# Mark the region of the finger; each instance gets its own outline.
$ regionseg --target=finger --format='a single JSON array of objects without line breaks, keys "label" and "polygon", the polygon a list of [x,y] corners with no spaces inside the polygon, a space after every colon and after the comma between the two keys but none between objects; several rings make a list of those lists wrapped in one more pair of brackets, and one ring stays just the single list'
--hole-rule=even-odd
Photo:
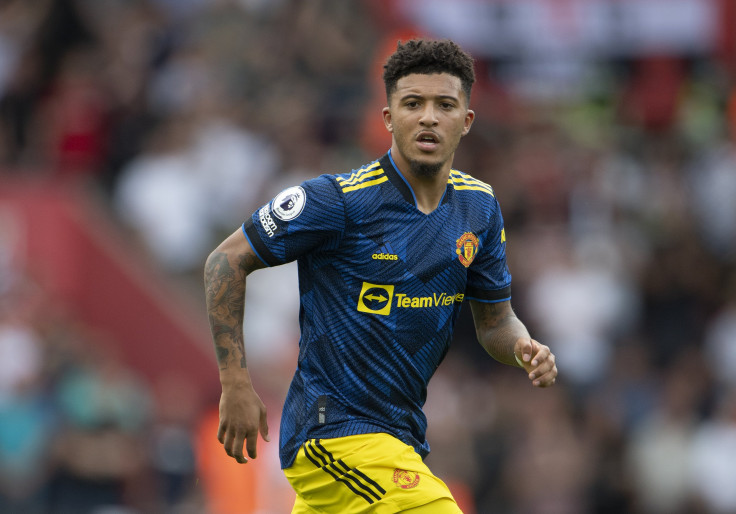
[{"label": "finger", "polygon": [[225,438],[226,428],[225,423],[221,421],[219,425],[217,434],[217,438],[219,442],[224,444]]},{"label": "finger", "polygon": [[268,428],[267,417],[265,409],[264,409],[261,414],[259,429],[262,437],[265,441],[269,442],[270,440],[268,432]]},{"label": "finger", "polygon": [[231,430],[226,433],[224,445],[226,453],[240,463],[248,462],[243,453],[243,445],[245,434],[239,431]]},{"label": "finger", "polygon": [[533,339],[523,339],[522,341],[520,350],[522,362],[525,363],[529,363],[531,359],[533,351]]},{"label": "finger", "polygon": [[532,366],[537,366],[544,361],[550,356],[551,352],[547,346],[539,345],[539,348],[536,354],[535,354],[531,363]]},{"label": "finger", "polygon": [[530,370],[529,375],[529,379],[532,380],[539,378],[554,369],[556,370],[555,359],[553,354],[547,350],[546,355],[540,355],[542,352],[535,357],[533,363],[537,363],[536,367]]},{"label": "finger", "polygon": [[538,379],[531,383],[536,387],[542,387],[542,388],[551,386],[556,383],[556,373],[550,373],[543,375]]},{"label": "finger", "polygon": [[[246,434],[246,450],[249,457],[255,459],[257,456],[257,440],[258,430],[253,431]],[[241,449],[242,452],[242,446]]]},{"label": "finger", "polygon": [[534,386],[539,387],[547,387],[553,385],[556,381],[557,374],[557,370],[556,366],[552,366],[552,368],[544,373],[538,375],[538,377],[532,382]]}]

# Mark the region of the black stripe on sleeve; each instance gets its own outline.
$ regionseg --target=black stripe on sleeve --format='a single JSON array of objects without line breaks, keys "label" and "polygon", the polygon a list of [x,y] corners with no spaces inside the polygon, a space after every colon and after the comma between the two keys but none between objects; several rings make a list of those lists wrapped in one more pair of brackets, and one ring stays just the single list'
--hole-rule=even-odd
[{"label": "black stripe on sleeve", "polygon": [[249,219],[243,223],[243,229],[253,249],[262,261],[269,266],[275,266],[281,264],[275,257],[262,241],[261,237],[254,225],[252,219]]},{"label": "black stripe on sleeve", "polygon": [[475,288],[471,286],[467,286],[465,294],[466,298],[486,302],[498,302],[507,300],[511,298],[511,289],[510,285],[501,289],[495,290],[487,290]]}]

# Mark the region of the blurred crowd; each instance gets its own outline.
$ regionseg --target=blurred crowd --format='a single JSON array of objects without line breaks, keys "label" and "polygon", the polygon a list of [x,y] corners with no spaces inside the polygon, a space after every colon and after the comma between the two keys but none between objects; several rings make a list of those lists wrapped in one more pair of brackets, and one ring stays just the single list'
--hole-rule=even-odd
[{"label": "blurred crowd", "polygon": [[[383,94],[380,64],[399,38],[414,34],[455,37],[475,54],[478,78],[471,104],[478,116],[458,151],[454,166],[493,185],[504,213],[515,309],[537,339],[554,348],[561,378],[553,389],[537,391],[515,370],[495,363],[477,346],[468,308],[463,310],[451,351],[431,383],[428,401],[430,468],[448,482],[468,514],[643,514],[736,513],[736,196],[736,40],[736,10],[729,1],[670,2],[672,20],[700,20],[678,44],[589,54],[574,52],[544,31],[541,45],[495,52],[478,15],[491,13],[498,24],[518,5],[537,15],[547,0],[428,2],[404,0],[0,0],[0,177],[29,177],[81,182],[105,197],[120,227],[160,264],[161,272],[199,286],[202,263],[211,249],[276,192],[311,176],[354,169],[384,153],[391,143],[379,120]],[[119,364],[114,346],[59,308],[32,277],[5,262],[0,243],[0,511],[12,513],[81,512],[214,512],[198,486],[197,429],[205,408],[179,384],[153,387]],[[260,390],[277,412],[296,357],[298,300],[294,267],[288,264],[249,279],[246,337],[251,362],[269,366]],[[589,5],[664,4],[658,0],[643,2],[592,0]],[[576,20],[563,10],[559,20]]]}]

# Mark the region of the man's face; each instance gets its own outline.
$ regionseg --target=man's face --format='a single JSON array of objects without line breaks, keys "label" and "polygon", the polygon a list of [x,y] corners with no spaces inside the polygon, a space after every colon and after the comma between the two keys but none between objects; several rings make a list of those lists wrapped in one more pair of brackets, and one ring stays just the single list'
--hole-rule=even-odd
[{"label": "man's face", "polygon": [[409,169],[418,176],[433,177],[442,170],[449,171],[455,151],[462,136],[468,133],[475,114],[467,108],[468,101],[462,89],[460,78],[443,72],[442,74],[410,74],[398,80],[397,86],[391,97],[389,106],[383,109],[383,117],[386,127],[393,135],[392,154],[400,168]]}]

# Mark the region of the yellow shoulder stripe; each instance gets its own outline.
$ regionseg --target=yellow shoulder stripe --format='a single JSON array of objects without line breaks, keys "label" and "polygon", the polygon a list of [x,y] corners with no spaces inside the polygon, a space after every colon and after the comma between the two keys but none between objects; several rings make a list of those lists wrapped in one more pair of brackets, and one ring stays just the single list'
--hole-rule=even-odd
[{"label": "yellow shoulder stripe", "polygon": [[378,161],[351,174],[349,178],[337,177],[338,184],[344,193],[373,186],[384,182],[388,179]]},{"label": "yellow shoulder stripe", "polygon": [[339,185],[342,187],[351,186],[364,181],[367,179],[381,175],[384,175],[383,169],[379,168],[379,169],[367,172],[348,180],[341,181]]},{"label": "yellow shoulder stripe", "polygon": [[342,191],[345,193],[348,192],[377,185],[384,182],[388,180],[387,176],[382,174],[382,169],[381,172],[381,176],[378,178],[359,183],[356,185],[352,185],[347,187],[343,187]]},{"label": "yellow shoulder stripe", "polygon": [[364,175],[372,170],[382,172],[379,162],[376,162],[371,165],[360,169],[352,174],[349,178],[337,177],[337,181],[342,185],[346,185],[349,183],[354,183],[359,179],[361,180]]},{"label": "yellow shoulder stripe", "polygon": [[451,183],[456,190],[476,190],[485,192],[495,197],[493,190],[491,186],[466,174],[460,172],[456,170],[451,170],[451,173],[447,183]]}]

